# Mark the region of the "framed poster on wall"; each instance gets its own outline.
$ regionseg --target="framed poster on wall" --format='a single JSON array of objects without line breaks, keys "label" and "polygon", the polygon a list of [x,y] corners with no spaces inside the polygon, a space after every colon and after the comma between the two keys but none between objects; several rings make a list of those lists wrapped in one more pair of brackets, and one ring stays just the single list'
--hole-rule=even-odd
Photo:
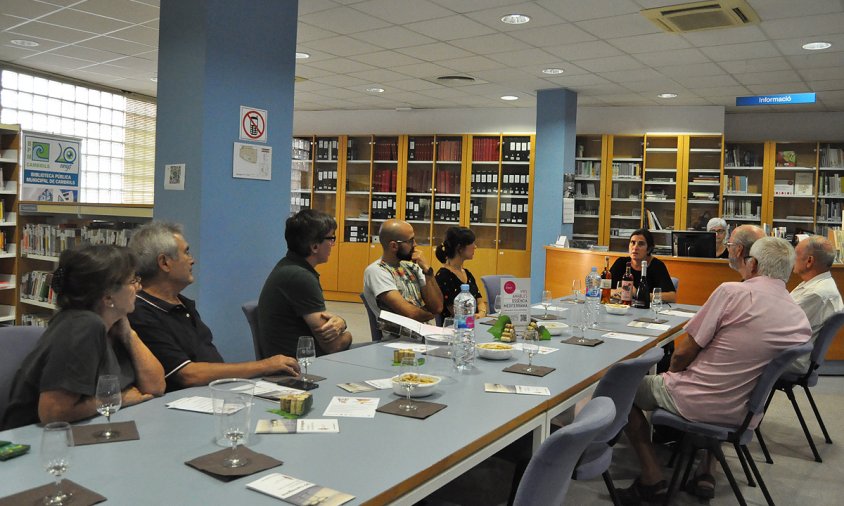
[{"label": "framed poster on wall", "polygon": [[34,132],[23,132],[23,174],[21,190],[21,201],[77,202],[79,198],[81,139]]}]

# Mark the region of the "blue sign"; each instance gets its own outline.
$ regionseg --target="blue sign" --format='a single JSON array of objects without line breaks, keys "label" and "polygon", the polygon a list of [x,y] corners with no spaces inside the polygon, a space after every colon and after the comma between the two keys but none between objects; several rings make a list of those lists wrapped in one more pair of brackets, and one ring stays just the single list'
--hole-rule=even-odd
[{"label": "blue sign", "polygon": [[736,106],[780,105],[803,104],[812,103],[816,102],[816,93],[794,93],[792,94],[782,94],[757,96],[739,97],[736,98]]}]

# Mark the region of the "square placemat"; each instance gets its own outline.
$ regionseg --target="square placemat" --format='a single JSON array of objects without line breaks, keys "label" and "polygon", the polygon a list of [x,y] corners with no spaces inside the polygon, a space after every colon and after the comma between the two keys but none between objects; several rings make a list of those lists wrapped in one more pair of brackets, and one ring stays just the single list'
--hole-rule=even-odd
[{"label": "square placemat", "polygon": [[239,447],[238,452],[240,457],[246,458],[250,461],[244,466],[236,468],[230,468],[223,466],[223,460],[227,458],[233,451],[229,448],[224,449],[199,457],[184,463],[209,475],[222,481],[230,481],[275,467],[282,465],[283,462],[269,456],[255,452],[245,447]]},{"label": "square placemat", "polygon": [[[51,495],[55,493],[55,483],[45,485],[26,490],[0,499],[0,506],[41,505],[46,496]],[[70,480],[63,479],[61,488],[64,493],[69,493],[72,495],[70,504],[74,506],[88,506],[100,503],[106,501],[106,497],[96,493]]]},{"label": "square placemat", "polygon": [[598,345],[604,342],[604,341],[600,339],[596,339],[586,338],[582,339],[577,337],[571,337],[561,341],[562,343],[582,346],[593,347]]},{"label": "square placemat", "polygon": [[261,378],[266,381],[278,384],[283,385],[285,381],[298,380],[305,380],[313,382],[318,382],[326,379],[327,378],[318,375],[306,374],[308,375],[294,376],[283,375],[267,376]]},{"label": "square placemat", "polygon": [[645,317],[641,317],[633,320],[635,322],[652,323],[659,324],[663,324],[668,322],[668,320],[667,319],[655,318]]},{"label": "square placemat", "polygon": [[412,399],[412,403],[418,409],[411,411],[405,411],[400,405],[406,402],[406,399],[398,399],[385,405],[378,407],[376,411],[379,412],[414,418],[419,419],[424,419],[438,412],[446,407],[446,405],[437,403]]},{"label": "square placemat", "polygon": [[102,443],[109,443],[139,439],[139,434],[134,420],[125,422],[115,422],[110,424],[111,430],[118,433],[116,436],[108,439],[98,437],[94,434],[104,431],[109,424],[97,424],[73,426],[72,430],[75,446],[79,446]]},{"label": "square placemat", "polygon": [[528,366],[529,365],[525,364],[518,363],[503,369],[503,372],[508,372],[527,375],[542,377],[554,371],[555,368],[543,366],[533,365],[530,372],[527,371]]}]

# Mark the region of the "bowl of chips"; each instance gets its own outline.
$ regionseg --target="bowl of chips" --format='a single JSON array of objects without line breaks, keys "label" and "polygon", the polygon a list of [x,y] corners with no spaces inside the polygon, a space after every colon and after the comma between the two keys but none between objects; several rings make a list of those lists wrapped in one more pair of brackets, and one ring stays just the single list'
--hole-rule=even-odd
[{"label": "bowl of chips", "polygon": [[499,360],[509,359],[512,355],[513,350],[513,346],[508,344],[497,342],[492,342],[490,343],[485,343],[477,344],[476,348],[479,356],[486,359]]}]

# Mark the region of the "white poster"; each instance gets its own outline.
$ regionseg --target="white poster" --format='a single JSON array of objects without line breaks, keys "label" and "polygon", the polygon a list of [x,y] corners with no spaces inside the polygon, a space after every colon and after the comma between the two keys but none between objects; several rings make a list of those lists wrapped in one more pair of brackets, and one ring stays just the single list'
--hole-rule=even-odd
[{"label": "white poster", "polygon": [[164,168],[164,190],[178,190],[183,191],[185,182],[186,172],[186,164],[166,164]]},{"label": "white poster", "polygon": [[530,321],[530,278],[505,278],[501,280],[501,312],[509,316],[515,328],[520,328],[527,327]]},{"label": "white poster", "polygon": [[271,180],[271,168],[272,148],[268,146],[260,146],[252,144],[239,143],[235,142],[233,152],[233,177],[264,180]]},{"label": "white poster", "polygon": [[25,201],[76,202],[79,198],[79,188],[81,139],[47,134],[23,132],[23,173],[21,193],[21,199]]}]

